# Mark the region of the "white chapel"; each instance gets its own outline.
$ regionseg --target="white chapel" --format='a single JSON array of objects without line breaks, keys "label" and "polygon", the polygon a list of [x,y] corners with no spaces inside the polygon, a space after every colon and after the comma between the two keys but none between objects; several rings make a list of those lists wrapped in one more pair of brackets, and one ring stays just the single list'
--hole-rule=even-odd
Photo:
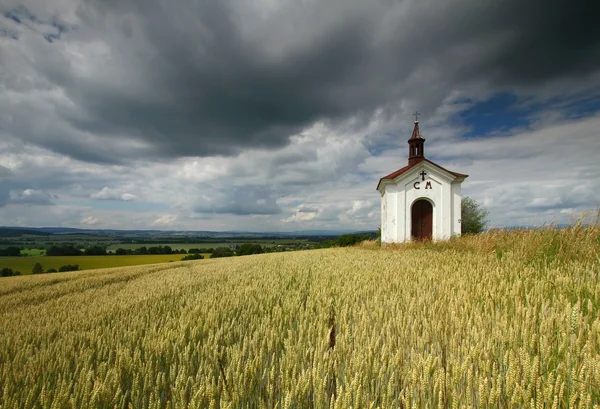
[{"label": "white chapel", "polygon": [[400,243],[413,240],[443,240],[461,234],[461,183],[469,176],[447,170],[425,158],[424,153],[424,144],[425,140],[421,135],[419,128],[419,121],[415,120],[412,135],[408,141],[409,149],[408,165],[380,179],[377,188],[381,195],[381,244]]}]

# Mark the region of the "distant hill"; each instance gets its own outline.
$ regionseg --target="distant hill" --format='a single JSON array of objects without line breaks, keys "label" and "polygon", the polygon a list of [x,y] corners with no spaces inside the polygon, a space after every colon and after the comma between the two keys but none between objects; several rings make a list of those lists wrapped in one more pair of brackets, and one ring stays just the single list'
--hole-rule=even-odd
[{"label": "distant hill", "polygon": [[49,236],[52,234],[50,233],[41,231],[37,229],[19,228],[0,227],[0,237],[21,237],[25,235]]}]

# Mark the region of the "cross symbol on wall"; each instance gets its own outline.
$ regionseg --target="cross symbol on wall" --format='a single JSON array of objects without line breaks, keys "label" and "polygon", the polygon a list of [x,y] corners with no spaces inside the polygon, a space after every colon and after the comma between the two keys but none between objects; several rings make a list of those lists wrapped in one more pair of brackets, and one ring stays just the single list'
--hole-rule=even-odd
[{"label": "cross symbol on wall", "polygon": [[420,173],[418,174],[422,177],[422,181],[426,180],[425,179],[425,177],[427,174],[424,170]]}]

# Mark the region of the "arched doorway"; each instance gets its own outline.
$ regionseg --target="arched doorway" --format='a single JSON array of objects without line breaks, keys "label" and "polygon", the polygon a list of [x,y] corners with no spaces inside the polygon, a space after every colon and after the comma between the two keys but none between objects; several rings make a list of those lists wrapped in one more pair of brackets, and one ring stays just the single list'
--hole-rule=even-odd
[{"label": "arched doorway", "polygon": [[412,226],[411,235],[414,240],[430,240],[432,236],[433,209],[432,205],[428,200],[421,199],[414,202],[411,210]]}]

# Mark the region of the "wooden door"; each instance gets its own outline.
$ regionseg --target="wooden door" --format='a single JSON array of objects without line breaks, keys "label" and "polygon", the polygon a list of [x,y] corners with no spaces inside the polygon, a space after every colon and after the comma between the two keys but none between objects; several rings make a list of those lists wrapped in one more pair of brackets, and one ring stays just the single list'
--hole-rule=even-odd
[{"label": "wooden door", "polygon": [[417,201],[413,204],[411,212],[412,222],[412,238],[418,240],[430,240],[432,237],[432,231],[433,209],[431,203],[422,199]]}]

